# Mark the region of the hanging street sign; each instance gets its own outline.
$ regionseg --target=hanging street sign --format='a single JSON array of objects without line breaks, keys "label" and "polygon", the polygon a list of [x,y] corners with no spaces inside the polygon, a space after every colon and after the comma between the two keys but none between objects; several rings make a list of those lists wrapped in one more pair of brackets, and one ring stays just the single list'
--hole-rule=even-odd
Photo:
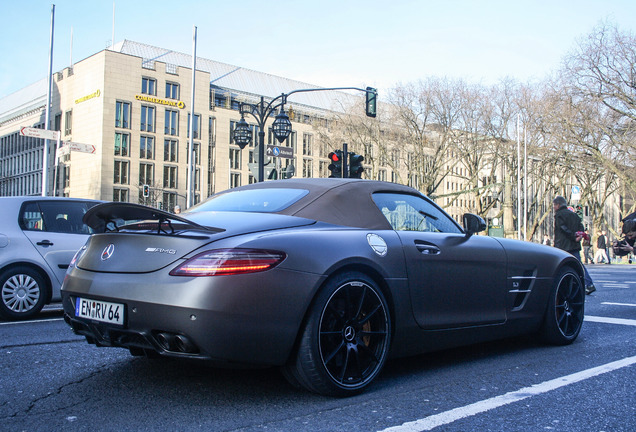
[{"label": "hanging street sign", "polygon": [[67,146],[69,147],[71,151],[75,151],[94,154],[96,149],[94,145],[80,143],[72,142],[68,141],[70,142],[67,142],[63,143],[63,146]]},{"label": "hanging street sign", "polygon": [[267,145],[266,156],[271,157],[293,158],[294,156],[293,148],[283,146]]},{"label": "hanging street sign", "polygon": [[23,136],[53,140],[58,140],[60,137],[60,132],[52,130],[41,129],[30,127],[22,127],[20,130],[20,134]]}]

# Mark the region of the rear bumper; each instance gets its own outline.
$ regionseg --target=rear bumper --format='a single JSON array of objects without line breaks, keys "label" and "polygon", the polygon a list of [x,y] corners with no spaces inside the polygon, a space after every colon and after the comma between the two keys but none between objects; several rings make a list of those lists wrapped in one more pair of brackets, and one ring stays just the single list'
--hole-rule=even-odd
[{"label": "rear bumper", "polygon": [[[195,358],[222,363],[232,363],[257,365],[281,365],[285,363],[293,347],[306,311],[317,288],[324,280],[320,275],[276,269],[267,272],[237,276],[223,276],[202,278],[176,277],[159,272],[153,276],[147,274],[139,275],[98,274],[74,268],[69,274],[62,290],[62,301],[65,319],[77,334],[86,336],[88,342],[98,345],[150,350],[169,356]],[[75,301],[77,297],[124,304],[124,326],[119,326],[78,317],[75,313]]]}]

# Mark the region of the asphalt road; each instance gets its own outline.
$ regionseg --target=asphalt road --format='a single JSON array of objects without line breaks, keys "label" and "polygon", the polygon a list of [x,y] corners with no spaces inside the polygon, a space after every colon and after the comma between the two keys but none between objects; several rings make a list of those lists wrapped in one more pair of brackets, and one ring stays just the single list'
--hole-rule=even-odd
[{"label": "asphalt road", "polygon": [[484,344],[389,362],[375,385],[362,395],[345,399],[326,398],[291,388],[276,369],[254,370],[221,370],[190,362],[133,358],[126,350],[91,346],[73,334],[60,317],[60,311],[52,308],[35,321],[16,323],[0,322],[0,431],[194,430],[217,431],[382,431],[408,432],[428,430],[447,431],[636,431],[636,265],[595,265],[588,267],[599,291],[587,297],[586,320],[581,334],[575,343],[566,347],[547,347],[530,338]]}]

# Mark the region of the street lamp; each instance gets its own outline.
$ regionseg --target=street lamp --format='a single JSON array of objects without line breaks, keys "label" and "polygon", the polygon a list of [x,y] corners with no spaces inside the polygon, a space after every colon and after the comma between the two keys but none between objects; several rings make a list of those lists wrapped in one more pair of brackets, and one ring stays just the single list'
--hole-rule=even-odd
[{"label": "street lamp", "polygon": [[242,114],[240,121],[236,125],[234,129],[233,136],[234,142],[242,149],[250,143],[252,139],[252,131],[250,127]]},{"label": "street lamp", "polygon": [[[233,138],[236,144],[242,149],[250,143],[252,139],[252,131],[244,117],[247,113],[257,120],[259,130],[258,153],[258,182],[264,181],[265,140],[265,132],[266,122],[270,115],[275,112],[280,106],[280,112],[276,116],[272,126],[272,131],[276,139],[281,143],[287,139],[292,130],[292,126],[288,116],[284,111],[284,105],[288,96],[284,93],[267,103],[266,103],[263,96],[258,104],[241,103],[240,107],[241,119],[236,125],[233,132]],[[275,105],[273,104],[280,99],[279,103]]]},{"label": "street lamp", "polygon": [[[266,122],[270,115],[275,112],[280,106],[280,112],[276,116],[272,126],[272,131],[276,139],[281,143],[288,138],[292,130],[292,125],[288,116],[284,110],[284,106],[289,96],[295,93],[322,91],[345,90],[355,90],[364,92],[368,94],[373,93],[377,99],[377,90],[370,87],[363,89],[355,87],[340,87],[336,88],[324,88],[300,89],[291,91],[287,94],[283,93],[279,96],[266,103],[262,95],[258,104],[244,103],[240,103],[239,110],[241,114],[241,119],[235,126],[232,137],[237,145],[242,149],[250,143],[252,139],[252,132],[244,117],[247,114],[251,115],[257,121],[259,130],[258,153],[258,182],[264,182],[265,136],[265,130]],[[375,118],[375,109],[370,113],[367,103],[367,115]]]},{"label": "street lamp", "polygon": [[272,129],[273,133],[277,140],[281,143],[286,140],[292,131],[292,125],[290,120],[288,116],[284,111],[284,107],[281,105],[280,113],[276,116],[274,121],[272,125]]}]

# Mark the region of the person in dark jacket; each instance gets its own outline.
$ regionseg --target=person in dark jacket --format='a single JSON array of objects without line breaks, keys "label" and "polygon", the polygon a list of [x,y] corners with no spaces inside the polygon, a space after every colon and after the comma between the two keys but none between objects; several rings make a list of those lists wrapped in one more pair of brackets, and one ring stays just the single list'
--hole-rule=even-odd
[{"label": "person in dark jacket", "polygon": [[[584,233],[584,227],[581,220],[578,215],[567,208],[567,202],[563,196],[557,196],[553,201],[553,207],[555,214],[555,227],[554,246],[568,252],[581,261],[580,253],[581,249],[580,241],[584,237],[576,233]],[[596,290],[592,280],[584,266],[584,274],[586,294],[590,294]]]},{"label": "person in dark jacket", "polygon": [[[622,220],[623,224],[622,228],[622,232],[625,238],[627,249],[631,248],[631,253],[633,256],[635,252],[636,234],[636,212],[629,215]],[[631,265],[631,258],[629,262]]]},{"label": "person in dark jacket", "polygon": [[588,237],[583,239],[582,243],[583,249],[583,255],[585,262],[585,264],[592,264],[594,263],[594,259],[592,255],[592,251],[591,240],[588,230],[585,230],[586,234],[588,234]]}]

